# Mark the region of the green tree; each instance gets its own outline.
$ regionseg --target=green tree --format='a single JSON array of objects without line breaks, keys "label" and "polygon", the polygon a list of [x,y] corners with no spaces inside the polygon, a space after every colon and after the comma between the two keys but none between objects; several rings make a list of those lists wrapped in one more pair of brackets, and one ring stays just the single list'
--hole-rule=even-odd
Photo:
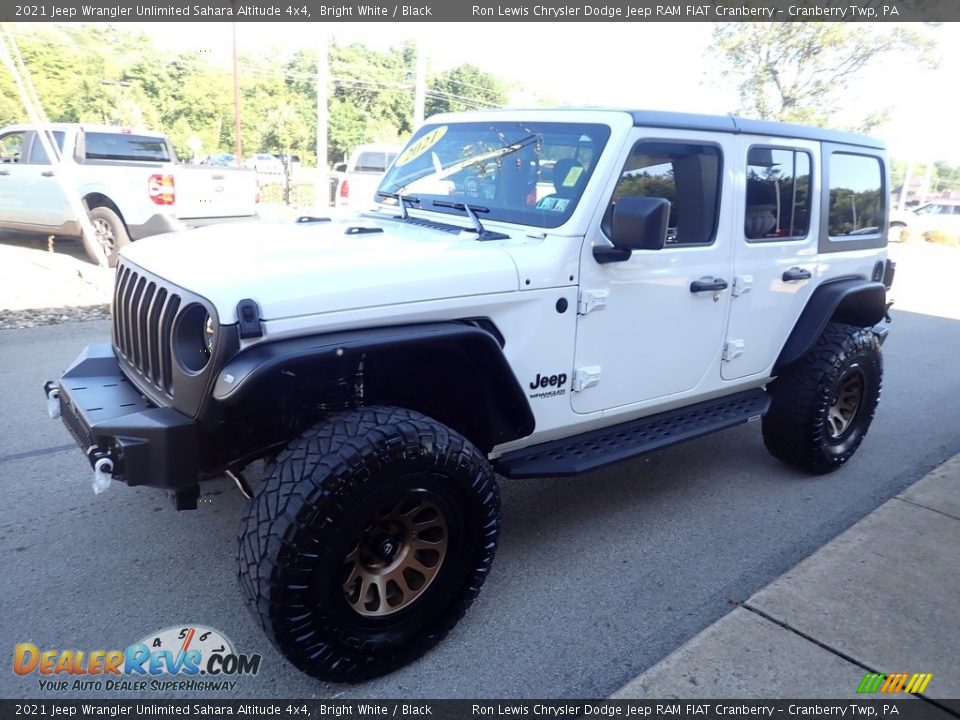
[{"label": "green tree", "polygon": [[[844,96],[857,81],[862,70],[878,57],[897,52],[924,65],[935,65],[936,45],[922,31],[912,27],[888,27],[884,24],[851,24],[808,22],[787,22],[783,23],[723,23],[715,27],[709,52],[721,58],[720,76],[736,81],[740,99],[739,111],[755,117],[823,126],[830,122],[836,108],[844,106]],[[884,108],[866,107],[857,126],[859,130],[868,130],[885,121],[887,112]]]},{"label": "green tree", "polygon": [[436,113],[499,107],[507,103],[507,88],[499,78],[471,64],[462,64],[438,74],[429,81],[425,111],[426,117]]}]

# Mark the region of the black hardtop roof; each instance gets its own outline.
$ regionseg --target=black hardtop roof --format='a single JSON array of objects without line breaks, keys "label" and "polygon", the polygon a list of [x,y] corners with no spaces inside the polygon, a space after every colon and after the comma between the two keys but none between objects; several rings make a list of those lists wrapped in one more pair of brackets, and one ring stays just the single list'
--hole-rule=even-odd
[{"label": "black hardtop roof", "polygon": [[702,130],[735,134],[751,134],[806,139],[880,149],[885,149],[885,142],[876,138],[859,134],[801,125],[771,121],[742,118],[730,115],[720,116],[662,111],[632,110],[628,113],[632,116],[634,125],[640,127],[661,127],[691,130]]}]

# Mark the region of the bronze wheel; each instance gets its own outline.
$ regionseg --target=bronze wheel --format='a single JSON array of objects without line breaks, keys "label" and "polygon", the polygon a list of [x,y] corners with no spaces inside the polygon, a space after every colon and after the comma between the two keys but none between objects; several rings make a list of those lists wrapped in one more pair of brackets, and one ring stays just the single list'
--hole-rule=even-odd
[{"label": "bronze wheel", "polygon": [[859,368],[855,366],[848,369],[837,384],[837,391],[828,409],[827,422],[827,433],[832,440],[840,440],[851,426],[858,412],[863,394],[863,375]]},{"label": "bronze wheel", "polygon": [[840,467],[850,459],[862,442],[869,428],[879,400],[882,382],[882,355],[879,338],[869,329],[830,322],[814,346],[805,356],[786,368],[768,387],[772,400],[770,409],[763,421],[763,436],[766,447],[774,456],[799,469],[818,474],[828,473]]},{"label": "bronze wheel", "polygon": [[399,611],[414,603],[427,589],[437,575],[446,556],[448,537],[447,522],[443,513],[423,491],[412,490],[403,499],[379,514],[362,532],[354,548],[344,559],[344,594],[350,606],[358,613],[366,617],[383,617]]},{"label": "bronze wheel", "polygon": [[315,677],[336,682],[357,682],[388,673],[424,654],[447,634],[465,613],[487,577],[495,553],[500,524],[499,493],[494,473],[483,453],[457,432],[426,416],[404,408],[369,406],[334,414],[293,440],[272,465],[250,504],[241,528],[238,550],[240,584],[249,607],[279,651],[297,667]]}]

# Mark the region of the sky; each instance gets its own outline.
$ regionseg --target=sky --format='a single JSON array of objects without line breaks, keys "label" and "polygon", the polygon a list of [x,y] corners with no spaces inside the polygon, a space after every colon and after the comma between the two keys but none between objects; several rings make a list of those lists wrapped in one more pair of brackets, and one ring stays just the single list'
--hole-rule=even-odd
[{"label": "sky", "polygon": [[[362,42],[379,50],[412,38],[420,44],[433,68],[441,69],[468,62],[525,87],[531,93],[565,104],[726,114],[737,109],[736,89],[715,81],[704,82],[712,59],[706,54],[713,23],[546,23],[347,23],[240,23],[236,24],[240,52],[268,52],[281,44],[285,52],[315,44],[319,33],[327,32],[338,42]],[[960,127],[956,113],[956,89],[960,82],[960,23],[946,23],[927,30],[938,39],[942,56],[938,69],[923,69],[894,55],[871,66],[848,98],[850,107],[888,105],[892,109],[890,122],[873,133],[886,140],[892,156],[922,162],[932,158],[960,164]],[[128,23],[153,37],[161,47],[203,50],[215,61],[228,62],[232,29],[230,23]],[[516,105],[532,105],[530,94],[515,93],[510,102]]]}]

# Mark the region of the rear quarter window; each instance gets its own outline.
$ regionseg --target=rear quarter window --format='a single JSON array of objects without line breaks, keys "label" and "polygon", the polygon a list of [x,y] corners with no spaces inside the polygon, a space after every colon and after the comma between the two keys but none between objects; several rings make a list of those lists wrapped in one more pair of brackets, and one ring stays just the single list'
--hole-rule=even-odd
[{"label": "rear quarter window", "polygon": [[883,192],[884,184],[883,167],[879,158],[870,156],[835,151],[830,157],[829,172],[829,194],[828,235],[832,238],[854,237],[873,234],[882,234],[885,212]]},{"label": "rear quarter window", "polygon": [[95,160],[117,160],[159,162],[169,162],[171,158],[166,142],[163,138],[119,133],[100,133],[92,132],[85,134],[85,158]]}]

